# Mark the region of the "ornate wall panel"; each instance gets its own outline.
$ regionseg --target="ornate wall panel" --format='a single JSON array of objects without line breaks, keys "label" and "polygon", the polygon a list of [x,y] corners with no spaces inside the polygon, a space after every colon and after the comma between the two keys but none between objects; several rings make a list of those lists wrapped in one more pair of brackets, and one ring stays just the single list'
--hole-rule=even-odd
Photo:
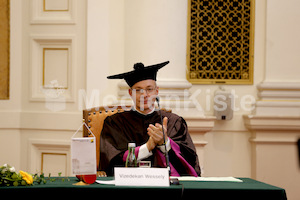
[{"label": "ornate wall panel", "polygon": [[76,0],[31,0],[31,7],[30,5],[31,13],[31,24],[75,24],[75,23],[77,4]]},{"label": "ornate wall panel", "polygon": [[31,78],[31,83],[30,85],[31,93],[30,101],[62,102],[74,102],[74,97],[75,89],[73,84],[75,79],[75,74],[74,70],[76,67],[75,57],[74,54],[76,46],[75,43],[75,37],[71,35],[60,36],[56,35],[32,35],[31,38],[30,54]]},{"label": "ornate wall panel", "polygon": [[57,139],[58,140],[40,139],[29,139],[27,143],[29,149],[27,159],[30,160],[29,167],[30,167],[30,171],[34,173],[39,172],[44,172],[46,176],[51,172],[52,176],[57,176],[60,171],[63,176],[67,176],[71,175],[70,172],[71,167],[70,158],[71,157],[70,152],[70,142],[65,140],[61,140]]},{"label": "ornate wall panel", "polygon": [[[68,89],[68,81],[69,77],[68,73],[69,67],[69,49],[67,48],[43,48],[43,87],[46,88],[53,88]],[[57,83],[57,86],[52,85],[53,81]]]},{"label": "ornate wall panel", "polygon": [[69,6],[70,4],[69,0],[43,0],[43,11],[46,12],[60,12],[58,11],[64,12],[69,11]]},{"label": "ornate wall panel", "polygon": [[206,84],[252,84],[253,80],[253,60],[254,8],[254,0],[189,0],[188,32],[187,57],[187,78],[191,83]]},{"label": "ornate wall panel", "polygon": [[50,173],[52,173],[52,175],[57,176],[59,172],[60,173],[63,173],[61,174],[66,175],[68,171],[67,153],[60,153],[46,152],[42,152],[41,155],[41,172],[45,173],[46,175]]}]

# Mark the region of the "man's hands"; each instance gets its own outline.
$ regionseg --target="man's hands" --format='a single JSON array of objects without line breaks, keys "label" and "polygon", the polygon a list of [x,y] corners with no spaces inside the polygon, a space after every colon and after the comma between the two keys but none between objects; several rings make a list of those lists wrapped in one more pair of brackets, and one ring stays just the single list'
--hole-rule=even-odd
[{"label": "man's hands", "polygon": [[[164,142],[162,129],[162,125],[158,123],[156,123],[155,126],[151,124],[149,126],[147,129],[148,132],[147,132],[150,137],[149,138],[146,144],[149,151],[149,152],[153,150],[157,145],[162,145]],[[164,117],[163,121],[163,125],[165,136],[165,140],[166,142],[168,137],[167,134],[167,128],[168,118],[166,117]]]}]

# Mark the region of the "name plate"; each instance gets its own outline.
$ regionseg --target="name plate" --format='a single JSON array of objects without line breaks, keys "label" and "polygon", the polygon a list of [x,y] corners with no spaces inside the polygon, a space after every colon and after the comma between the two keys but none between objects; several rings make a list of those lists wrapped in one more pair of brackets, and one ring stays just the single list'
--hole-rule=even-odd
[{"label": "name plate", "polygon": [[159,186],[166,187],[170,185],[169,180],[169,173],[167,168],[132,168],[116,167],[115,169],[114,167],[115,181],[115,185],[118,186]]}]

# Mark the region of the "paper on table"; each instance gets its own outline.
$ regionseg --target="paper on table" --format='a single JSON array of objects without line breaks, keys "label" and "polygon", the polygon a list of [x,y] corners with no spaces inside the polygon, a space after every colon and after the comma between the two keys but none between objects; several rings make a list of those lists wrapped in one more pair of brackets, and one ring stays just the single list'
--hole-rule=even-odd
[{"label": "paper on table", "polygon": [[108,185],[115,185],[115,180],[108,180],[104,181],[100,180],[96,180],[96,183]]},{"label": "paper on table", "polygon": [[[180,181],[213,181],[230,182],[243,182],[242,180],[232,177],[197,177],[189,176],[175,177],[171,176],[171,178],[176,178]],[[109,185],[115,185],[115,180],[104,180],[106,181],[100,180],[96,180],[96,183],[100,184]]]},{"label": "paper on table", "polygon": [[170,177],[172,178],[176,178],[180,181],[220,181],[227,182],[225,181],[230,182],[243,182],[242,180],[232,177],[199,177],[187,176],[184,176],[180,177]]}]

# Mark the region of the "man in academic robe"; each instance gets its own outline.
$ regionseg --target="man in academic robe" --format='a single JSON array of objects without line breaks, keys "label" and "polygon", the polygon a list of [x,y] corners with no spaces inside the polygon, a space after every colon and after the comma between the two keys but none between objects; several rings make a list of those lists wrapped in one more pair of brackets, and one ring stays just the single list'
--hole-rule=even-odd
[{"label": "man in academic robe", "polygon": [[[134,70],[126,73],[110,76],[106,78],[111,79],[125,79],[130,88],[129,93],[134,103],[134,107],[129,111],[115,114],[106,118],[104,122],[100,140],[100,170],[106,171],[107,175],[112,176],[114,167],[124,166],[128,152],[128,143],[132,142],[136,143],[135,154],[138,161],[151,161],[151,167],[166,167],[166,162],[165,155],[167,152],[169,156],[170,174],[173,176],[180,176],[185,175],[200,176],[201,174],[199,163],[195,148],[189,133],[187,125],[183,118],[173,113],[161,111],[163,122],[161,125],[161,119],[160,112],[156,110],[155,105],[156,98],[159,92],[159,88],[156,84],[156,79],[157,71],[169,63],[169,61],[146,67],[141,63],[134,64]],[[165,138],[163,136],[163,131],[164,128]]]}]

